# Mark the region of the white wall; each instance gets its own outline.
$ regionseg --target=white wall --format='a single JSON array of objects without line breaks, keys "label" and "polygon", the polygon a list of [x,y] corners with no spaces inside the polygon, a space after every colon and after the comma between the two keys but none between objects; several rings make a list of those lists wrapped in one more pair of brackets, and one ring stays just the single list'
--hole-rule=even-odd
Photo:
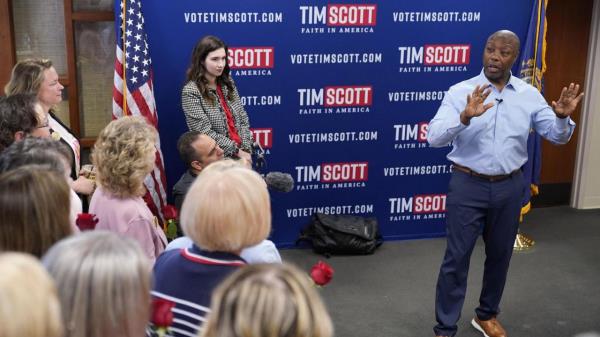
[{"label": "white wall", "polygon": [[583,102],[582,117],[578,127],[580,131],[578,143],[571,202],[571,206],[580,209],[600,208],[600,0],[595,0],[594,3],[591,27],[585,88],[586,92]]}]

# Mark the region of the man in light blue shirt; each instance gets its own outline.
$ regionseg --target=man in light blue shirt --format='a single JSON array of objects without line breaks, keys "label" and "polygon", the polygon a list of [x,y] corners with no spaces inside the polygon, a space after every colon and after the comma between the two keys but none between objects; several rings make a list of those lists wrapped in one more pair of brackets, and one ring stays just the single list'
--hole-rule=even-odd
[{"label": "man in light blue shirt", "polygon": [[479,75],[455,85],[450,88],[433,120],[429,124],[428,141],[432,147],[440,147],[452,144],[452,149],[446,157],[454,164],[447,197],[447,247],[440,270],[436,291],[436,319],[438,324],[434,328],[435,336],[454,336],[464,301],[470,257],[478,236],[482,235],[485,243],[486,259],[480,301],[472,325],[487,337],[505,337],[506,333],[496,318],[505,283],[515,237],[517,233],[522,194],[526,186],[520,168],[527,160],[527,139],[531,128],[552,143],[561,144],[568,142],[576,126],[570,117],[584,94],[578,94],[579,86],[572,83],[562,91],[558,100],[550,107],[536,88],[513,76],[510,71],[519,53],[519,38],[511,31],[497,31],[488,38],[483,55],[483,70]]}]

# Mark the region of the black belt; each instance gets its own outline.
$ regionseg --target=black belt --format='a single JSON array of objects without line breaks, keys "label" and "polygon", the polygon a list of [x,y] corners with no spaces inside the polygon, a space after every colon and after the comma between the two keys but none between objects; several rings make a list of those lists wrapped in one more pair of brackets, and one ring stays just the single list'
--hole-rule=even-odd
[{"label": "black belt", "polygon": [[466,173],[472,176],[480,178],[486,180],[490,182],[495,182],[499,181],[504,180],[511,177],[520,171],[520,169],[518,169],[508,174],[496,175],[487,175],[476,172],[467,167],[463,166],[453,163],[452,166],[453,169],[456,170]]}]

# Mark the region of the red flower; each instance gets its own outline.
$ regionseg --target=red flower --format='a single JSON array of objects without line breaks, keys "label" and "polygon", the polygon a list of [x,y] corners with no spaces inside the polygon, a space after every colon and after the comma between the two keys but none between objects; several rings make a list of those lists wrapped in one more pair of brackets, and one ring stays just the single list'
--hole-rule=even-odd
[{"label": "red flower", "polygon": [[99,220],[97,219],[95,214],[85,213],[81,213],[77,215],[76,224],[78,228],[82,231],[89,230],[94,230],[95,227]]},{"label": "red flower", "polygon": [[319,261],[312,267],[310,274],[314,282],[319,286],[323,286],[330,282],[333,276],[334,272],[333,268],[325,262]]},{"label": "red flower", "polygon": [[172,309],[175,305],[175,303],[171,301],[162,298],[158,298],[154,297],[152,301],[152,313],[151,322],[158,328],[165,328],[170,326],[173,322],[173,316]]},{"label": "red flower", "polygon": [[172,205],[167,205],[163,207],[162,211],[166,220],[176,220],[178,216],[178,212],[177,208]]}]

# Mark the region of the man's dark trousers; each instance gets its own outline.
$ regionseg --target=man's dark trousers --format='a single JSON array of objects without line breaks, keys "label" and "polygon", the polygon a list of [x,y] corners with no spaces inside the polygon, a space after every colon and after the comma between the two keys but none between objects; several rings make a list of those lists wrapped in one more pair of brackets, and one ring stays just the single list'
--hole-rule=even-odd
[{"label": "man's dark trousers", "polygon": [[485,245],[486,259],[479,307],[475,311],[480,320],[488,320],[499,313],[499,305],[503,292],[514,243],[518,228],[522,197],[525,186],[523,177],[520,171],[498,181],[492,181],[456,170],[452,173],[447,196],[447,246],[443,262],[440,269],[436,291],[436,318],[438,323],[433,330],[438,336],[454,336],[465,298],[470,257],[479,235],[482,235]]}]

